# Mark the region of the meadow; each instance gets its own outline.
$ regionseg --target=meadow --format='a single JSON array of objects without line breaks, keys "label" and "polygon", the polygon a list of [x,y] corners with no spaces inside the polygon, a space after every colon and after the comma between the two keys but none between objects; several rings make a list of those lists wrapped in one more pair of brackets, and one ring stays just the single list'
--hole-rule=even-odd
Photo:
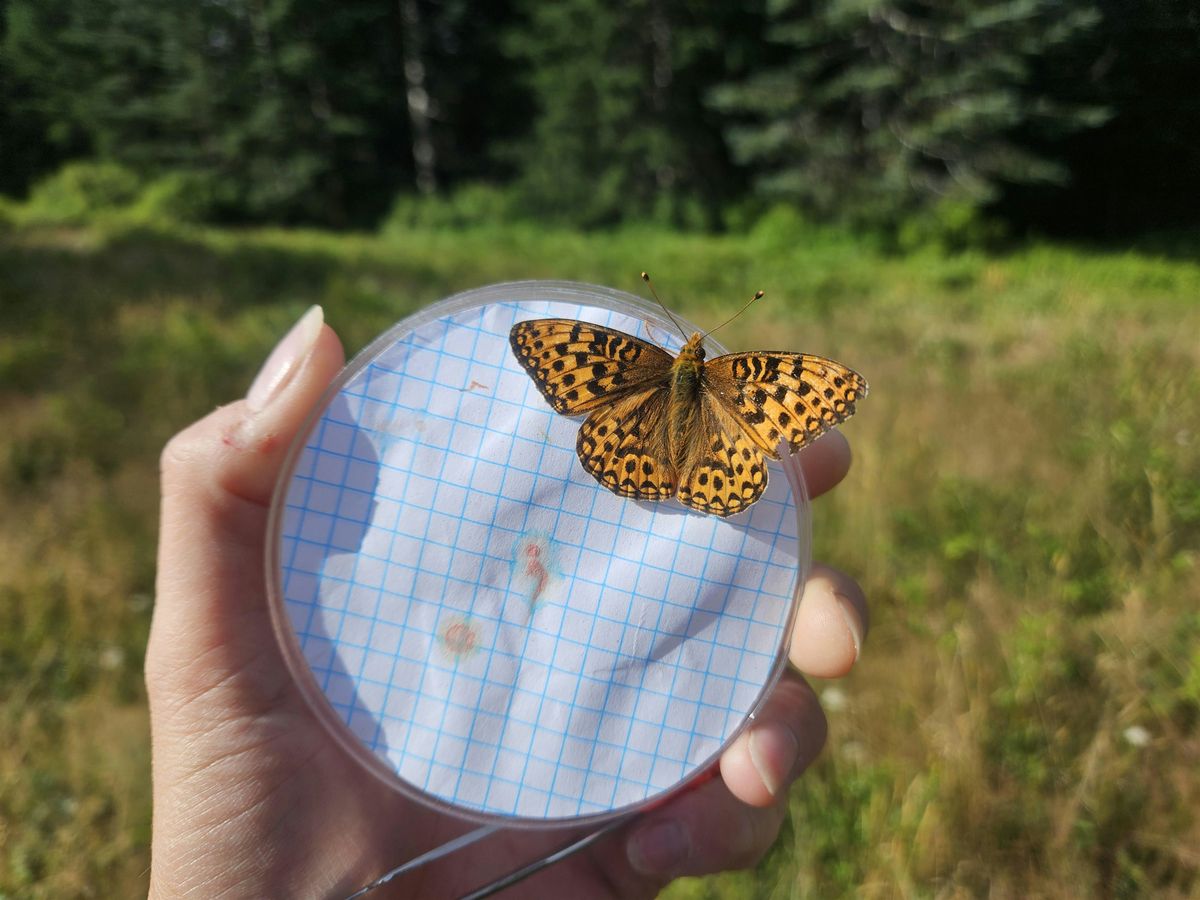
[{"label": "meadow", "polygon": [[796,785],[783,835],[756,871],[685,881],[669,889],[669,897],[1200,897],[1200,265],[1189,237],[1126,249],[1027,243],[1002,252],[888,251],[872,242],[771,215],[743,234],[710,237],[632,228],[592,235],[516,229],[396,230],[386,236],[121,225],[0,227],[0,869],[0,897],[137,896],[146,892],[150,825],[149,762],[142,657],[153,601],[158,451],[172,432],[243,392],[271,345],[310,304],[320,303],[351,354],[404,314],[457,290],[515,278],[579,279],[637,291],[639,270],[650,269],[665,300],[696,322],[713,325],[760,287],[768,296],[721,334],[729,348],[796,348],[841,359],[870,378],[871,394],[845,429],[856,455],[848,481],[814,507],[816,556],[858,576],[872,604],[873,625],[857,670],[843,682],[817,683],[830,715],[831,740],[819,763]]}]

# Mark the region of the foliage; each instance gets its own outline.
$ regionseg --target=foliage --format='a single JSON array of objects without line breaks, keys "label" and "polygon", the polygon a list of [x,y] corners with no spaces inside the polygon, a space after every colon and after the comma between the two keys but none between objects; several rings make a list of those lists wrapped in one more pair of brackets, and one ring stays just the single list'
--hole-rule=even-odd
[{"label": "foliage", "polygon": [[11,222],[26,225],[75,225],[97,222],[136,224],[153,222],[174,223],[200,222],[209,214],[214,204],[214,189],[209,179],[199,174],[177,170],[146,182],[130,169],[115,163],[69,163],[58,171],[35,184],[28,199],[22,203],[9,203],[0,213]]},{"label": "foliage", "polygon": [[135,202],[141,186],[135,173],[121,166],[110,163],[78,163],[68,165],[35,187],[25,208],[25,215],[29,221],[61,224],[82,223],[97,213],[127,208]]},{"label": "foliage", "polygon": [[1106,115],[1102,109],[1062,103],[1031,80],[1031,62],[1077,40],[1098,21],[1098,10],[1078,2],[1065,11],[1051,0],[974,0],[968,3],[911,2],[899,5],[858,0],[796,0],[775,6],[770,37],[783,48],[778,64],[756,71],[741,84],[728,85],[713,94],[718,106],[745,121],[730,127],[730,138],[738,159],[754,168],[760,188],[769,195],[790,198],[823,217],[884,224],[939,203],[979,207],[994,199],[1002,182],[1059,182],[1067,176],[1063,167],[1029,152],[1018,139],[1019,131],[1049,122],[1058,135],[1100,123]]},{"label": "foliage", "polygon": [[426,196],[410,193],[399,195],[381,226],[382,233],[386,235],[413,230],[457,230],[483,226],[511,226],[518,215],[512,192],[486,183],[468,183],[457,188],[447,196]]},{"label": "foliage", "polygon": [[[211,221],[316,223],[341,229],[377,225],[395,198],[424,190],[447,196],[467,185],[489,183],[508,190],[520,213],[542,222],[597,228],[637,219],[689,230],[719,230],[726,221],[786,199],[813,221],[852,221],[946,245],[985,243],[997,217],[1017,235],[1040,225],[1075,233],[1124,233],[1196,222],[1200,168],[1200,100],[1185,88],[1200,79],[1200,20],[1187,2],[1091,0],[902,0],[757,0],[749,4],[668,0],[468,3],[464,0],[223,0],[193,4],[161,0],[0,0],[0,192],[17,198],[65,161],[89,158],[129,166],[145,179],[184,172],[189,210]],[[946,229],[965,216],[967,237]]]},{"label": "foliage", "polygon": [[390,101],[378,76],[396,68],[387,34],[394,4],[379,2],[332,7],[303,0],[185,4],[156,0],[132,4],[114,0],[10,0],[7,54],[15,71],[36,88],[42,115],[56,126],[49,135],[52,142],[90,145],[97,154],[144,169],[181,168],[204,174],[220,187],[221,212],[245,217],[345,219],[354,169],[349,163],[380,165],[368,121],[386,134],[401,113],[381,115]]},{"label": "foliage", "polygon": [[14,227],[0,238],[0,389],[6,427],[0,438],[0,684],[0,894],[34,898],[145,894],[149,834],[148,757],[141,661],[152,606],[158,453],[170,433],[243,392],[272,344],[310,304],[320,302],[351,353],[419,304],[480,284],[527,277],[569,278],[636,288],[640,268],[652,269],[664,297],[695,322],[717,324],[759,286],[768,298],[721,333],[729,347],[794,347],[841,358],[871,378],[872,395],[845,429],[856,451],[849,479],[814,507],[816,556],[857,575],[872,603],[871,631],[855,673],[843,683],[815,683],[831,719],[831,741],[818,765],[796,785],[783,838],[757,870],[682,883],[668,897],[1193,896],[1200,877],[1193,848],[1200,845],[1200,621],[1194,603],[1200,591],[1200,430],[1196,235],[1158,249],[1111,252],[1038,243],[1006,251],[898,256],[780,208],[723,238],[632,227],[587,236],[534,227],[399,231],[387,238],[314,232],[153,227]]},{"label": "foliage", "polygon": [[555,4],[527,3],[527,23],[508,32],[508,52],[521,61],[537,113],[526,137],[513,148],[525,203],[540,218],[579,225],[609,225],[626,218],[645,218],[677,226],[714,226],[719,216],[719,206],[741,182],[731,165],[712,116],[706,113],[702,98],[724,72],[736,71],[749,61],[762,13],[758,4],[692,3],[652,0],[620,5],[595,4],[592,0],[569,0]]}]

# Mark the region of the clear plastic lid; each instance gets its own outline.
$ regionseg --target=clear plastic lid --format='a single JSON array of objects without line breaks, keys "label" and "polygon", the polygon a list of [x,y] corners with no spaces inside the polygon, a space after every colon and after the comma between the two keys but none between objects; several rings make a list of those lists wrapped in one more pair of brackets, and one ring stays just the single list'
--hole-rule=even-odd
[{"label": "clear plastic lid", "polygon": [[[336,379],[291,448],[273,500],[266,567],[275,629],[291,671],[318,717],[357,760],[400,793],[465,818],[530,826],[596,821],[650,804],[707,770],[752,717],[785,667],[787,638],[810,561],[809,506],[797,459],[770,464],[767,491],[748,511],[726,520],[689,511],[676,502],[636,502],[610,493],[583,470],[574,452],[580,420],[553,413],[511,351],[508,332],[518,320],[554,316],[611,326],[677,352],[683,340],[661,309],[622,291],[568,282],[524,282],[483,287],[443,300],[400,322],[355,358]],[[709,339],[709,357],[724,351]]]}]

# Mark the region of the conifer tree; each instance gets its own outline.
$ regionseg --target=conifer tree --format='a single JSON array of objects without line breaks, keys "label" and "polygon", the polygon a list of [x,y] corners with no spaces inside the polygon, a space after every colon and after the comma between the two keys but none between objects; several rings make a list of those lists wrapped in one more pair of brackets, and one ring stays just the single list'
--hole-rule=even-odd
[{"label": "conifer tree", "polygon": [[1003,182],[1060,182],[1069,174],[1054,159],[1033,153],[1018,135],[1052,132],[1059,134],[1101,123],[1107,115],[1100,107],[1066,103],[1040,89],[1031,76],[1033,64],[1096,26],[1098,13],[1089,0],[783,0],[772,10],[771,41],[784,51],[784,61],[714,91],[714,104],[733,119],[728,134],[737,159],[755,170],[757,185],[764,195],[792,199],[814,217],[892,223],[913,212],[947,200],[977,206],[989,202]]},{"label": "conifer tree", "polygon": [[720,204],[739,186],[722,139],[719,118],[703,104],[703,98],[726,72],[746,70],[762,15],[756,4],[733,5],[714,0],[697,3],[680,0],[645,0],[621,5],[585,0],[535,1],[526,5],[526,20],[509,32],[508,50],[522,65],[536,111],[528,136],[514,149],[521,193],[533,210],[552,219],[586,225],[602,225],[625,218],[650,217],[669,224],[711,225],[716,221]]}]

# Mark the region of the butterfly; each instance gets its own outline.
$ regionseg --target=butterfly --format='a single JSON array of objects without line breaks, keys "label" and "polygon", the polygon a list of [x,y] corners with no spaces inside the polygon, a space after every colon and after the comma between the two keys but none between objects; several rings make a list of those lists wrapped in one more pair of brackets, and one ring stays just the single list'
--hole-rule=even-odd
[{"label": "butterfly", "polygon": [[648,342],[615,329],[572,319],[550,318],[517,322],[510,331],[510,344],[517,359],[554,411],[570,416],[588,414],[578,433],[576,451],[582,465],[601,485],[621,496],[658,502],[675,497],[686,507],[725,518],[744,511],[763,495],[768,479],[765,455],[778,460],[780,444],[785,441],[793,453],[854,413],[856,401],[867,395],[868,385],[861,375],[835,361],[803,353],[757,351],[722,355],[706,362],[702,334],[694,333],[676,356]]}]

